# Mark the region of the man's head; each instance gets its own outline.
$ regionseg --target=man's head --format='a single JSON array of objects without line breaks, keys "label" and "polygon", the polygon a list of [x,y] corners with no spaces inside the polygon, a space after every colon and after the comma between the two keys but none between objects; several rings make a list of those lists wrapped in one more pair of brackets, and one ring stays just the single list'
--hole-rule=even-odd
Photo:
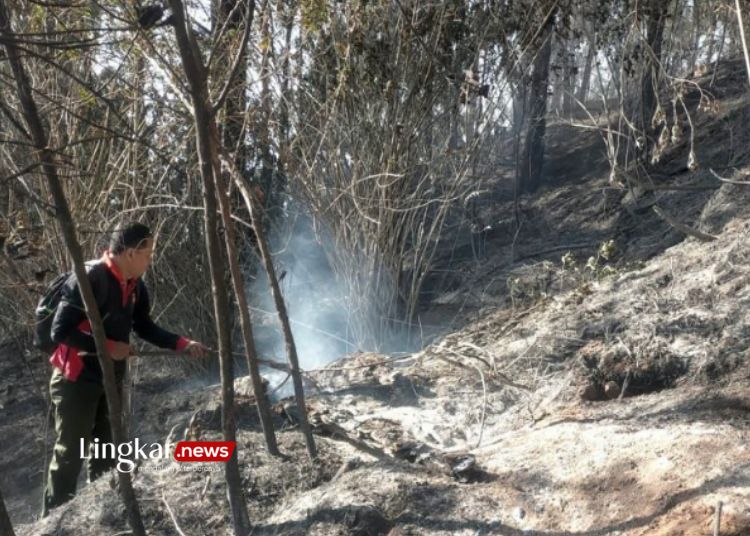
[{"label": "man's head", "polygon": [[131,223],[126,225],[112,235],[109,246],[109,251],[115,258],[116,263],[126,278],[136,278],[142,276],[146,271],[151,263],[153,251],[153,237],[149,228],[145,225],[138,223]]}]

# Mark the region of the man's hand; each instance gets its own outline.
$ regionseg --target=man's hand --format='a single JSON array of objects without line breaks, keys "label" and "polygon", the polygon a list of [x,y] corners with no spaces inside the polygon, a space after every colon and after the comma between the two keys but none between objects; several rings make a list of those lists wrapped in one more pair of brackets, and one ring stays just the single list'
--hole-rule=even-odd
[{"label": "man's hand", "polygon": [[187,353],[190,357],[199,358],[207,356],[210,349],[198,341],[191,340],[186,347],[182,350],[184,354]]},{"label": "man's hand", "polygon": [[117,341],[107,340],[107,349],[112,359],[118,361],[125,360],[130,356],[131,352],[130,345],[126,343],[119,342]]}]

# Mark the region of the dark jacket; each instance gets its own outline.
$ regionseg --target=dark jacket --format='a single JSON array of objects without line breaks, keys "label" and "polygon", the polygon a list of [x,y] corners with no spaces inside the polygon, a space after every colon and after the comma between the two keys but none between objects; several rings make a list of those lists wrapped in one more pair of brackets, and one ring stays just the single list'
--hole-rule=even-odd
[{"label": "dark jacket", "polygon": [[[159,347],[176,350],[185,347],[187,340],[156,325],[150,317],[150,303],[147,288],[141,279],[124,279],[106,252],[104,257],[87,271],[103,322],[107,340],[129,343],[131,330],[135,330],[139,337]],[[95,344],[85,312],[76,276],[72,274],[63,287],[60,302],[52,322],[51,333],[52,340],[60,345],[52,356],[51,362],[62,369],[69,380],[102,383],[102,372],[96,354]],[[125,361],[114,361],[115,375],[119,382],[123,379],[126,366]]]}]

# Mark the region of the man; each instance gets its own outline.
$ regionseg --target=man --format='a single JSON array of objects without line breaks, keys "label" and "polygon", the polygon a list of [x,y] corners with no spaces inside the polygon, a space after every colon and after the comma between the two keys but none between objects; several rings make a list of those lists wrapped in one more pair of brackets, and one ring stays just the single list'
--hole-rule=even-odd
[{"label": "man", "polygon": [[[111,443],[112,439],[100,365],[97,358],[95,344],[85,312],[77,280],[74,274],[64,283],[59,304],[52,322],[51,338],[58,345],[49,361],[55,366],[50,383],[51,399],[55,407],[56,442],[47,478],[42,516],[46,516],[50,508],[60,505],[73,497],[82,463],[80,445],[82,437],[87,447],[97,437],[101,443]],[[108,249],[99,261],[87,264],[87,274],[97,301],[105,329],[107,349],[114,362],[115,377],[120,390],[126,368],[126,360],[131,352],[129,341],[131,328],[143,339],[157,346],[200,357],[206,354],[207,348],[200,343],[174,334],[156,325],[150,317],[149,295],[141,278],[151,263],[154,247],[152,234],[147,226],[132,222],[113,235]],[[89,483],[116,464],[115,459],[100,459],[90,456],[87,465]]]}]

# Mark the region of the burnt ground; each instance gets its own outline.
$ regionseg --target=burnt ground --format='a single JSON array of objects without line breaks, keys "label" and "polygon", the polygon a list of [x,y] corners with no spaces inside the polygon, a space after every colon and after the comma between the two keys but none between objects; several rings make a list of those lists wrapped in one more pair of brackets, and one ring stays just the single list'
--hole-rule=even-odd
[{"label": "burnt ground", "polygon": [[[288,458],[278,459],[266,455],[245,380],[238,383],[239,447],[249,511],[257,534],[374,534],[701,535],[710,533],[717,503],[723,502],[722,535],[750,534],[750,469],[747,367],[750,344],[750,279],[747,275],[750,188],[717,180],[708,169],[734,180],[747,180],[750,98],[738,92],[744,71],[732,62],[723,65],[711,93],[716,104],[698,113],[696,95],[688,94],[689,109],[695,111],[697,171],[687,171],[687,143],[669,146],[650,184],[632,183],[629,188],[610,183],[598,135],[558,121],[550,126],[546,186],[535,197],[523,199],[521,228],[515,237],[506,176],[497,176],[494,198],[478,208],[493,230],[478,236],[459,225],[426,291],[423,317],[449,329],[434,335],[422,351],[395,359],[375,354],[355,354],[310,374],[318,388],[307,391],[321,455],[316,463],[309,462],[288,400],[275,408],[280,444]],[[14,352],[6,347],[0,377],[0,459],[3,491],[20,534],[115,534],[126,530],[123,512],[107,478],[83,488],[77,498],[42,522],[32,522],[39,501],[44,449],[44,399]],[[176,461],[166,467],[144,464],[135,481],[149,533],[230,534],[231,530],[221,473],[176,470]],[[135,431],[148,440],[183,435],[191,416],[198,415],[202,438],[218,438],[218,388],[203,381],[168,381],[145,374],[136,389]],[[686,236],[651,210],[654,204],[685,224],[717,237],[709,242]],[[29,447],[17,450],[16,439]]]},{"label": "burnt ground", "polygon": [[42,504],[40,491],[36,498],[34,491],[40,490],[45,466],[45,453],[51,450],[51,444],[45,444],[48,405],[42,388],[43,374],[38,365],[34,366],[30,356],[25,356],[14,343],[7,343],[0,348],[0,445],[0,474],[3,475],[2,486],[7,507],[10,511],[12,519],[20,521],[33,519],[39,512]]}]

